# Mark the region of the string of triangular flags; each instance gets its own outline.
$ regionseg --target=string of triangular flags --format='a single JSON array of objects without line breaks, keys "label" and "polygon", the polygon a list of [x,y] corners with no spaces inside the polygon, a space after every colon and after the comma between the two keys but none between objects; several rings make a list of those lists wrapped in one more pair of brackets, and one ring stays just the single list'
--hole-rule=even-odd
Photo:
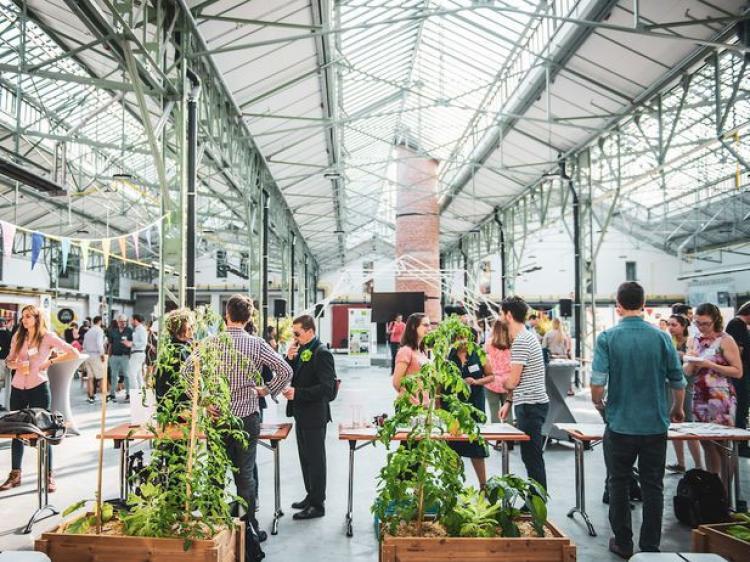
[{"label": "string of triangular flags", "polygon": [[[148,248],[152,250],[152,229],[157,227],[160,238],[163,220],[168,216],[166,214],[153,222],[134,231],[118,237],[108,237],[97,239],[80,239],[48,234],[18,226],[0,219],[0,227],[2,231],[3,249],[5,258],[12,256],[14,238],[17,232],[25,232],[31,234],[31,269],[33,270],[37,262],[45,240],[54,240],[60,242],[62,268],[63,272],[67,271],[67,266],[71,245],[80,246],[82,269],[87,270],[88,255],[90,251],[102,253],[105,270],[108,265],[111,254],[112,240],[117,240],[120,256],[114,255],[113,257],[125,262],[140,263],[140,239],[141,233],[145,236]],[[132,242],[137,260],[130,260],[127,256],[127,244],[129,238]],[[101,244],[101,249],[94,248],[92,244]]]}]

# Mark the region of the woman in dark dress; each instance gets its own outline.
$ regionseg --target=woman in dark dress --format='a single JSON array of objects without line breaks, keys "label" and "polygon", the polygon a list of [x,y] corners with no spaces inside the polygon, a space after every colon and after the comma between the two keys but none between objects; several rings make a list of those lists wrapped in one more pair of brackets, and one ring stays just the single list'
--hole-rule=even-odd
[{"label": "woman in dark dress", "polygon": [[[469,386],[470,396],[459,395],[460,399],[470,404],[483,413],[485,412],[485,398],[484,385],[490,383],[494,380],[494,376],[488,364],[483,365],[476,352],[468,353],[466,344],[460,345],[452,351],[449,357],[459,369],[464,380]],[[480,488],[484,488],[486,484],[486,473],[485,458],[489,456],[488,448],[484,445],[468,442],[450,442],[450,446],[462,457],[471,459],[472,464],[478,479]],[[482,422],[476,415],[475,419],[478,424]]]},{"label": "woman in dark dress", "polygon": [[[194,323],[195,321],[193,312],[188,309],[177,309],[166,315],[164,323],[169,337],[170,359],[168,368],[160,365],[158,359],[154,376],[154,381],[157,409],[159,409],[163,399],[171,390],[180,374],[181,368],[191,353]],[[191,401],[184,391],[180,396],[172,398],[188,406]]]}]

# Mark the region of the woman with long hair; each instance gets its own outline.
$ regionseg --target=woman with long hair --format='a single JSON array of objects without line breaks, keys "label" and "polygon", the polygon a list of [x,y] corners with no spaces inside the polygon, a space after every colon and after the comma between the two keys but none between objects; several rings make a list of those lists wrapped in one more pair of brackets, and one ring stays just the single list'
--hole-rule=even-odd
[{"label": "woman with long hair", "polygon": [[542,340],[542,347],[547,349],[551,358],[560,358],[569,359],[571,351],[571,340],[566,330],[564,325],[559,318],[552,319],[552,329],[545,333]]},{"label": "woman with long hair", "polygon": [[[489,409],[491,423],[501,423],[498,413],[507,396],[507,390],[503,385],[510,373],[510,351],[511,341],[507,323],[499,318],[494,322],[491,334],[485,345],[485,350],[489,368],[494,376],[494,380],[484,386],[486,398]],[[512,424],[512,409],[507,420],[507,422]]]},{"label": "woman with long hair", "polygon": [[[694,323],[700,333],[688,343],[684,367],[685,375],[694,376],[693,414],[696,422],[709,422],[734,427],[737,402],[734,387],[731,382],[730,378],[741,378],[743,373],[741,359],[738,347],[734,339],[723,331],[723,319],[717,306],[705,302],[696,308],[694,314]],[[722,468],[725,457],[715,444],[707,442],[701,442],[705,452],[707,470],[723,476],[725,472]],[[725,487],[729,484],[724,482]]]},{"label": "woman with long hair", "polygon": [[[671,315],[668,320],[668,330],[681,360],[687,351],[689,321],[685,316],[679,315]],[[684,473],[686,469],[683,440],[672,440],[677,460],[676,464],[666,465],[667,470],[677,473]],[[694,376],[686,376],[687,384],[685,389],[684,408],[686,422],[694,421],[692,409],[693,405]],[[688,445],[695,467],[701,469],[703,468],[700,443],[696,441],[688,441]],[[668,392],[668,396],[672,393]]]},{"label": "woman with long hair", "polygon": [[[35,407],[49,409],[51,399],[47,373],[48,368],[54,363],[69,361],[77,358],[79,354],[75,348],[47,329],[46,321],[40,310],[35,305],[26,305],[21,310],[21,318],[19,327],[11,342],[11,350],[6,360],[6,366],[15,371],[12,381],[10,403],[11,411],[31,407]],[[21,485],[21,473],[24,444],[15,438],[12,442],[11,458],[12,469],[6,481],[0,487],[1,492]],[[52,462],[51,451],[47,450],[49,459],[47,481],[48,492],[53,492],[57,489],[52,473]],[[53,351],[63,352],[51,358]]]},{"label": "woman with long hair", "polygon": [[403,392],[401,384],[404,377],[418,372],[428,359],[425,353],[423,340],[430,327],[430,320],[424,313],[413,313],[408,317],[401,340],[401,346],[396,355],[394,371],[392,382],[394,389],[399,393]]}]

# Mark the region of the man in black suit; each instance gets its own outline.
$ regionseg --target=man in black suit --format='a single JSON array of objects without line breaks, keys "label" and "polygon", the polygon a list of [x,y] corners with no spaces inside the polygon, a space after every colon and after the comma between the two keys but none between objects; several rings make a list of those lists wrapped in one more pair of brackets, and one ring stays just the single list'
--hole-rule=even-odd
[{"label": "man in black suit", "polygon": [[326,426],[331,420],[329,402],[336,397],[336,375],[332,353],[317,339],[314,319],[307,314],[293,320],[293,329],[294,341],[287,352],[287,360],[293,368],[292,384],[282,392],[288,400],[287,415],[294,417],[298,451],[307,496],[301,501],[292,504],[292,508],[302,510],[292,517],[297,520],[321,517],[326,513],[324,507],[326,484],[326,455],[325,448]]}]

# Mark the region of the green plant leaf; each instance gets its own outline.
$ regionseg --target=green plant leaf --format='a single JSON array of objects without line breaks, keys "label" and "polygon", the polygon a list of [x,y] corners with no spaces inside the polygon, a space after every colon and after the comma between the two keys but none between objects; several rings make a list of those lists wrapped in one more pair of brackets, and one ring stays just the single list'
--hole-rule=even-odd
[{"label": "green plant leaf", "polygon": [[84,507],[88,500],[83,499],[67,507],[62,513],[62,517],[66,517],[72,513]]}]

